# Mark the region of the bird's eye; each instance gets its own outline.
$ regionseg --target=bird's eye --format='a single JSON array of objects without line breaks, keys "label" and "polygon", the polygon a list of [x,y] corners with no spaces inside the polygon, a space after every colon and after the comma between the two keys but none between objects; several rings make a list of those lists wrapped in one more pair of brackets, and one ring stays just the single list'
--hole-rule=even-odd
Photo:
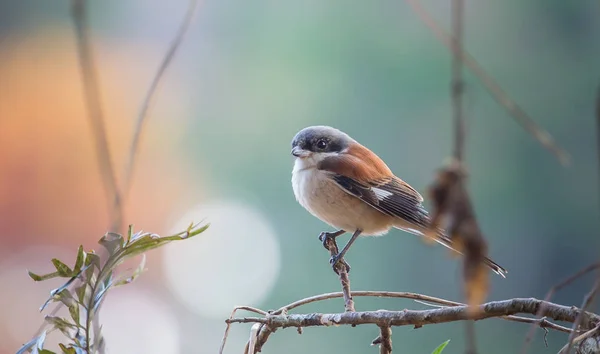
[{"label": "bird's eye", "polygon": [[327,146],[327,141],[324,139],[319,139],[316,144],[317,148],[321,149],[325,149]]}]

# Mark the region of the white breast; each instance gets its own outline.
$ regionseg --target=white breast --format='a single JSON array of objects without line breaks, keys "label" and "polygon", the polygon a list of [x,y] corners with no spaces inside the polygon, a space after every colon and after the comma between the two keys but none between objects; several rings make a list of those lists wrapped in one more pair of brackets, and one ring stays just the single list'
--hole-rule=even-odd
[{"label": "white breast", "polygon": [[391,227],[393,223],[393,218],[383,214],[360,200],[342,190],[325,172],[316,169],[316,164],[309,159],[296,159],[292,174],[292,185],[296,200],[313,215],[335,228],[353,232],[357,229],[361,229],[365,235],[378,235],[386,233]]}]

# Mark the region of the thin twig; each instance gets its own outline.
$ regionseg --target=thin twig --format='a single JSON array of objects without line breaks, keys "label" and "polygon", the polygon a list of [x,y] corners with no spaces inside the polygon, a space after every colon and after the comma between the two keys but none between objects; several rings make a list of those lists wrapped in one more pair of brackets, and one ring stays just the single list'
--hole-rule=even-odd
[{"label": "thin twig", "polygon": [[379,354],[388,354],[392,353],[392,337],[391,339],[392,332],[390,326],[380,326],[380,334],[372,343],[372,345],[379,345],[380,349]]},{"label": "thin twig", "polygon": [[[355,308],[350,289],[350,282],[345,262],[343,259],[337,263],[336,268],[336,273],[338,274],[339,278],[342,288],[343,298],[344,296],[345,310],[347,312],[354,312]],[[338,246],[334,238],[327,238],[326,246],[330,253],[331,257],[336,256],[339,252]]]},{"label": "thin twig", "polygon": [[156,73],[155,74],[142,103],[135,126],[133,139],[129,151],[127,162],[125,166],[123,194],[127,195],[131,186],[132,176],[134,168],[138,149],[145,121],[148,115],[148,112],[164,76],[165,73],[182,42],[189,28],[197,9],[199,2],[198,0],[190,0],[188,7],[183,20],[165,55]]},{"label": "thin twig", "polygon": [[[562,289],[581,277],[592,271],[600,268],[600,262],[588,265],[574,274],[566,278],[554,286],[549,290],[544,298],[544,301],[548,302],[551,300],[555,293]],[[526,354],[532,339],[535,332],[535,326],[532,325],[529,329],[522,348],[521,354]],[[539,308],[539,313],[536,314],[536,317],[540,317],[543,310],[543,306]]]},{"label": "thin twig", "polygon": [[598,326],[576,337],[571,341],[563,346],[558,352],[559,354],[563,353],[567,353],[570,351],[570,347],[579,343],[583,341],[588,338],[590,338],[597,335],[600,331],[600,327]]},{"label": "thin twig", "polygon": [[593,288],[588,292],[584,298],[581,308],[581,310],[579,314],[574,322],[572,327],[573,331],[569,336],[569,340],[565,351],[561,351],[560,353],[565,354],[569,354],[571,350],[576,332],[581,324],[588,308],[589,308],[595,298],[597,294],[600,290],[600,277],[596,279]]},{"label": "thin twig", "polygon": [[89,36],[89,28],[86,10],[86,0],[72,0],[72,15],[75,28],[79,64],[88,114],[91,123],[97,157],[106,194],[110,200],[108,206],[111,216],[112,230],[117,232],[121,229],[123,220],[122,211],[121,194],[118,187],[116,176],[113,166],[108,143],[103,110],[101,102],[101,96],[97,76],[96,66],[94,60],[93,50]]},{"label": "thin twig", "polygon": [[[485,71],[472,55],[463,48],[459,52],[463,64],[469,68],[495,100],[532,136],[558,159],[561,164],[568,165],[570,161],[570,156],[564,149],[560,147],[548,132],[541,127],[513,100],[510,97],[495,80],[494,78]],[[415,12],[438,39],[443,44],[451,50],[453,50],[452,43],[452,36],[439,26],[436,22],[421,5],[418,0],[406,0],[412,7]]]},{"label": "thin twig", "polygon": [[[426,295],[416,293],[408,292],[373,291],[352,291],[351,294],[354,297],[372,297],[395,298],[402,298],[426,301],[449,306],[460,306],[464,304],[452,301]],[[302,299],[291,303],[273,312],[276,315],[287,312],[295,308],[311,303],[330,299],[339,298],[345,295],[341,292],[335,292],[333,293],[326,293]]]},{"label": "thin twig", "polygon": [[596,120],[596,124],[597,132],[596,130],[597,150],[597,166],[598,172],[597,177],[598,181],[597,185],[598,199],[599,208],[600,206],[600,83],[597,89],[595,105]]},{"label": "thin twig", "polygon": [[453,53],[452,60],[452,84],[451,89],[454,125],[455,132],[454,149],[454,157],[459,163],[464,159],[465,133],[465,124],[463,112],[463,94],[464,84],[462,76],[462,63],[460,53],[463,46],[463,26],[464,0],[452,0],[452,25],[453,39],[451,44]]},{"label": "thin twig", "polygon": [[[240,310],[244,310],[252,312],[266,316],[268,313],[262,310],[253,307],[247,306],[238,306],[233,309],[233,310],[229,318],[230,319],[234,318],[235,313]],[[222,339],[221,345],[220,347],[219,354],[222,354],[228,337],[228,334],[230,330],[230,323],[227,323],[224,335]]]}]

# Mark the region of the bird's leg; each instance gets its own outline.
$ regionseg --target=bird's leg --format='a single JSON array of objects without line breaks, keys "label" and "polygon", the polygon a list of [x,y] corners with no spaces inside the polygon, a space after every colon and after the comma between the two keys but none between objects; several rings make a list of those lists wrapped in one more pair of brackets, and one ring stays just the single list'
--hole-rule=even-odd
[{"label": "bird's leg", "polygon": [[319,239],[322,243],[325,248],[328,249],[327,244],[327,240],[329,239],[333,239],[331,240],[335,241],[335,238],[345,233],[347,231],[343,230],[337,230],[339,231],[331,232],[321,232],[319,236]]},{"label": "bird's leg", "polygon": [[350,270],[350,267],[348,263],[343,260],[343,258],[346,253],[354,242],[362,232],[362,230],[358,229],[353,233],[353,234],[349,241],[348,242],[344,247],[338,254],[331,257],[330,260],[330,264],[333,268],[335,272],[335,270],[336,264],[341,261],[343,262],[347,269],[348,274]]}]

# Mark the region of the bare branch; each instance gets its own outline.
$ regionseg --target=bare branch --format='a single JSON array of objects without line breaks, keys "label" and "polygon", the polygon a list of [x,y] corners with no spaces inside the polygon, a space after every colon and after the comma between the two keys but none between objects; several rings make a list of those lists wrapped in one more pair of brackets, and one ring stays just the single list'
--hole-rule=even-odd
[{"label": "bare branch", "polygon": [[[552,287],[545,296],[544,301],[550,301],[556,292],[569,285],[574,281],[592,271],[600,268],[600,261],[587,266],[574,274],[568,277]],[[535,326],[532,325],[528,332],[522,349],[520,354],[525,354],[533,337]],[[535,317],[540,317],[543,310],[543,305],[538,312]]]},{"label": "bare branch", "polygon": [[[352,292],[352,296],[366,296],[398,298],[405,298],[442,304],[444,307],[431,310],[415,310],[389,311],[385,310],[361,312],[347,312],[336,314],[288,314],[288,310],[313,302],[343,297],[341,292],[324,294],[297,301],[270,313],[263,318],[256,317],[230,318],[225,323],[261,323],[262,326],[258,332],[255,347],[255,353],[260,352],[270,335],[279,328],[339,325],[348,325],[373,324],[381,327],[411,325],[418,328],[424,325],[469,320],[478,320],[490,318],[498,318],[512,321],[528,323],[536,323],[540,328],[553,330],[569,333],[570,329],[550,322],[547,318],[572,323],[576,320],[581,311],[574,307],[569,307],[532,298],[518,298],[507,300],[490,302],[480,305],[478,311],[472,312],[468,305],[415,293],[394,292],[358,291]],[[586,312],[586,316],[582,317],[582,327],[588,329],[598,326],[600,322],[600,318],[597,314]],[[537,314],[541,308],[544,317],[540,319],[514,316],[519,313]]]},{"label": "bare branch", "polygon": [[463,26],[464,0],[452,0],[452,25],[453,39],[451,45],[453,54],[452,59],[452,83],[451,89],[454,125],[455,129],[454,134],[455,138],[454,143],[454,156],[457,161],[463,161],[464,157],[465,143],[465,121],[463,111],[463,99],[464,84],[462,76],[462,61],[459,53],[460,53],[463,46]]},{"label": "bare branch", "polygon": [[[336,266],[336,273],[338,274],[342,287],[342,291],[344,299],[345,305],[345,311],[350,312],[355,311],[354,302],[350,290],[350,282],[349,278],[348,273],[347,263],[342,259]],[[333,257],[339,253],[338,246],[334,238],[327,238],[326,244],[325,244],[330,253],[331,257]]]},{"label": "bare branch", "polygon": [[[556,143],[550,134],[536,123],[502,88],[481,66],[472,55],[463,48],[459,52],[463,64],[469,68],[495,100],[534,138],[557,158],[561,164],[568,165],[570,161],[570,157],[568,153]],[[420,4],[418,0],[406,0],[412,7],[415,12],[438,39],[443,44],[451,50],[454,50],[452,43],[452,36],[439,26],[436,22]]]},{"label": "bare branch", "polygon": [[[358,312],[348,312],[332,314],[322,314],[316,313],[306,314],[269,315],[264,318],[251,317],[235,318],[225,321],[229,323],[263,323],[272,328],[303,327],[341,325],[351,325],[372,324],[380,326],[402,326],[409,325],[418,326],[467,320],[471,319],[476,320],[513,315],[520,313],[536,314],[543,301],[532,298],[516,298],[508,300],[488,302],[479,306],[480,310],[476,312],[474,317],[471,313],[467,305],[448,307],[438,309],[390,311],[385,310]],[[573,323],[581,311],[579,309],[552,303],[546,303],[544,315],[555,320]],[[600,324],[600,316],[587,312],[582,325],[587,328],[591,328]]]},{"label": "bare branch", "polygon": [[380,326],[380,335],[376,339],[372,341],[372,345],[379,345],[380,349],[380,354],[388,354],[392,353],[392,341],[391,336],[392,332],[390,326]]},{"label": "bare branch", "polygon": [[162,61],[146,93],[135,125],[134,134],[129,153],[127,162],[125,166],[123,193],[126,195],[129,192],[137,153],[145,121],[152,102],[168,67],[174,57],[184,38],[186,33],[189,28],[197,9],[199,0],[190,0],[189,5],[183,20]]},{"label": "bare branch", "polygon": [[571,341],[571,340],[561,348],[558,353],[560,354],[563,353],[568,353],[573,345],[575,345],[589,338],[596,336],[600,333],[600,327],[596,327],[576,337]]},{"label": "bare branch", "polygon": [[94,58],[93,49],[89,37],[89,28],[86,10],[86,4],[85,0],[72,0],[72,5],[71,10],[75,29],[79,61],[86,104],[94,138],[96,154],[106,194],[108,196],[111,225],[112,231],[120,231],[123,221],[122,210],[121,194],[119,190],[110,154],[104,119],[104,115],[101,102],[101,97]]},{"label": "bare branch", "polygon": [[581,308],[581,310],[573,324],[572,328],[573,330],[569,336],[569,340],[565,351],[560,350],[559,354],[569,354],[572,348],[573,343],[576,332],[581,324],[588,308],[589,308],[598,292],[600,289],[600,276],[596,280],[594,285],[588,294],[584,298]]},{"label": "bare branch", "polygon": [[[234,318],[236,312],[240,310],[244,310],[252,312],[266,316],[268,313],[262,310],[253,307],[247,306],[238,306],[233,309],[233,310],[229,318],[230,319]],[[219,352],[219,354],[223,354],[222,353],[224,349],[229,332],[230,328],[230,323],[226,323],[226,329],[223,337],[222,340]],[[254,335],[256,337],[258,333],[258,330],[257,331]]]},{"label": "bare branch", "polygon": [[[351,294],[354,297],[371,297],[394,298],[402,298],[425,301],[448,306],[460,306],[464,304],[452,301],[426,295],[416,293],[406,292],[373,291],[352,291]],[[335,292],[333,293],[326,293],[302,299],[289,304],[272,313],[278,315],[279,314],[286,313],[291,310],[298,307],[311,303],[331,299],[343,297],[343,292]]]}]

